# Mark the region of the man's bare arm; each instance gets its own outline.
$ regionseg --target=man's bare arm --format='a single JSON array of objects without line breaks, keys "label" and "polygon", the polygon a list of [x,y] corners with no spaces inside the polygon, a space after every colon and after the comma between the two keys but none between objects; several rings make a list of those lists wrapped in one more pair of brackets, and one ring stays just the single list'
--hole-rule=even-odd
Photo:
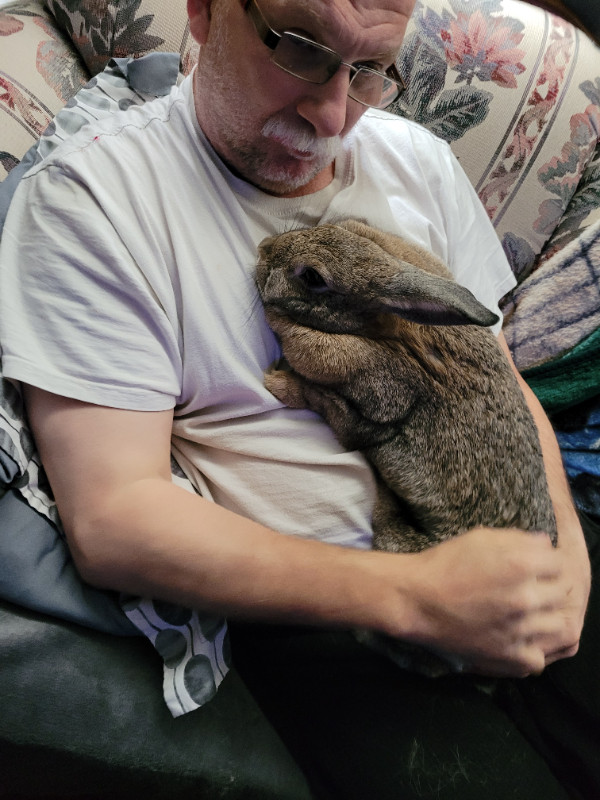
[{"label": "man's bare arm", "polygon": [[[172,412],[125,411],[78,402],[28,387],[26,393],[29,417],[56,500],[75,562],[82,576],[93,585],[140,594],[157,596],[191,606],[260,618],[349,623],[355,589],[344,569],[345,557],[354,553],[281,535],[177,487],[171,482],[170,451]],[[328,583],[328,597],[321,597],[310,586]],[[333,556],[341,568],[336,571],[328,565]],[[305,573],[298,581],[298,569]]]},{"label": "man's bare arm", "polygon": [[171,481],[169,460],[172,413],[125,411],[82,403],[26,386],[26,399],[30,420],[76,563],[85,580],[98,586],[162,598],[192,607],[248,618],[349,627],[361,626],[454,651],[491,673],[520,675],[543,669],[547,653],[570,645],[571,631],[565,632],[563,607],[565,590],[562,560],[547,538],[516,532],[477,530],[420,554],[400,555],[344,548],[277,533],[177,487]]},{"label": "man's bare arm", "polygon": [[571,627],[573,643],[553,652],[549,652],[546,660],[549,664],[556,659],[572,655],[576,652],[589,596],[591,581],[591,572],[589,558],[580,522],[573,503],[572,497],[565,473],[559,448],[551,423],[534,393],[516,369],[504,335],[500,334],[499,341],[515,373],[537,426],[541,442],[548,484],[557,522],[559,547],[570,586],[565,597],[564,611],[567,625]]}]

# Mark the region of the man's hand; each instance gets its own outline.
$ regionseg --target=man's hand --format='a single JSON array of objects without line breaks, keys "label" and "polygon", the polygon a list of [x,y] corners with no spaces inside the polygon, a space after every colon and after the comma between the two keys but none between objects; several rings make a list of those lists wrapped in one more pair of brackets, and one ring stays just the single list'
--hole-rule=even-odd
[{"label": "man's hand", "polygon": [[546,666],[560,659],[575,655],[578,651],[579,639],[583,625],[591,586],[591,577],[589,559],[586,547],[574,533],[573,540],[564,535],[565,543],[559,543],[559,552],[563,566],[566,590],[561,609],[563,617],[565,630],[572,630],[574,640],[552,650],[550,642],[546,649]]},{"label": "man's hand", "polygon": [[488,675],[518,677],[539,673],[551,661],[576,652],[582,621],[580,598],[574,599],[578,590],[572,583],[577,570],[569,570],[569,561],[562,552],[554,548],[546,534],[526,533],[514,530],[477,529],[413,556],[417,560],[410,585],[403,587],[415,603],[414,633],[407,635],[411,640],[457,654],[469,665],[470,670]]}]

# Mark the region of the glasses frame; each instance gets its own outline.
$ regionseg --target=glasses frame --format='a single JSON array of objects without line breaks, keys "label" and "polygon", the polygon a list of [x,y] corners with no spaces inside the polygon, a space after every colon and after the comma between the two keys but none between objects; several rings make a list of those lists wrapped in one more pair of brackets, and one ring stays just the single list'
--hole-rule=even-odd
[{"label": "glasses frame", "polygon": [[[348,96],[362,105],[379,109],[384,109],[397,100],[407,88],[405,83],[394,63],[384,71],[375,70],[369,67],[356,65],[343,61],[341,57],[336,51],[305,36],[286,30],[280,33],[270,27],[255,0],[241,0],[243,9],[251,20],[260,39],[273,53],[271,60],[279,69],[301,80],[318,85],[323,85],[335,75],[341,66],[347,66],[350,71],[350,81],[348,89]],[[284,35],[312,46],[323,52],[332,56],[331,69],[325,78],[321,81],[311,79],[291,71],[274,60],[275,52]],[[375,105],[353,96],[352,91],[352,82],[360,71],[375,74],[396,85],[397,90],[392,99]]]}]

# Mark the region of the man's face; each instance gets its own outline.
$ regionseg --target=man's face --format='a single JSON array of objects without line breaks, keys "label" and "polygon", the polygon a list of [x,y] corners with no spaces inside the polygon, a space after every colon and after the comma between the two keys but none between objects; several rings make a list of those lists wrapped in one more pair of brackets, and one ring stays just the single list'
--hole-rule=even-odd
[{"label": "man's face", "polygon": [[[367,108],[347,96],[350,77],[348,67],[342,66],[326,84],[312,84],[284,72],[270,60],[272,52],[261,40],[239,0],[213,0],[206,40],[201,49],[194,90],[199,123],[215,149],[231,169],[247,180],[273,194],[287,196],[306,194],[324,187],[331,180],[333,164],[343,139]],[[270,27],[277,31],[292,30],[336,51],[344,61],[384,70],[393,62],[401,43],[415,0],[259,0],[259,6]]]}]

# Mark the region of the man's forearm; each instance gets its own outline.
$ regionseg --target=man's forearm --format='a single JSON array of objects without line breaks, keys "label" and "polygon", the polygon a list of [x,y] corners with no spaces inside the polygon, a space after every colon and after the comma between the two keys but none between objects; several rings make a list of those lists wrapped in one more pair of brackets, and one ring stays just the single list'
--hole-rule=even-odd
[{"label": "man's forearm", "polygon": [[573,655],[577,652],[587,606],[591,584],[591,568],[587,549],[581,525],[575,508],[565,472],[559,447],[551,424],[537,397],[515,368],[508,346],[502,334],[499,340],[510,361],[537,426],[544,460],[547,481],[556,519],[558,534],[558,550],[562,557],[564,574],[566,579],[563,607],[565,638],[565,644],[556,648],[546,647],[546,664]]},{"label": "man's forearm", "polygon": [[[162,598],[188,606],[258,618],[340,625],[394,626],[393,615],[410,622],[410,615],[402,598],[403,590],[386,589],[385,571],[373,569],[387,554],[368,553],[280,535],[172,484],[170,466],[170,446],[173,411],[150,412],[130,411],[93,405],[25,386],[29,417],[77,567],[89,582],[107,588]],[[392,560],[394,577],[400,581],[407,558]]]},{"label": "man's forearm", "polygon": [[[384,554],[339,547],[277,533],[161,479],[146,479],[138,482],[111,496],[100,512],[77,523],[68,535],[76,563],[85,579],[95,585],[142,595],[155,596],[185,605],[225,614],[258,619],[352,627],[358,625],[382,628],[386,607],[390,604],[378,565]],[[400,575],[410,557],[393,561]],[[398,594],[393,600],[400,606],[402,599]]]},{"label": "man's forearm", "polygon": [[[103,514],[93,517],[71,535],[78,564],[89,581],[101,586],[167,599],[177,603],[235,617],[346,628],[363,627],[458,654],[486,674],[521,675],[543,669],[546,653],[538,641],[541,630],[550,635],[557,651],[563,649],[562,615],[556,612],[563,594],[558,556],[548,540],[515,531],[476,530],[418,554],[397,554],[357,550],[279,534],[234,514],[165,481],[149,479],[128,487],[110,499]],[[86,540],[83,550],[75,543]]]},{"label": "man's forearm", "polygon": [[577,548],[587,553],[583,535],[566,476],[559,447],[551,424],[536,395],[515,368],[509,349],[502,335],[499,342],[509,357],[510,361],[537,427],[541,445],[549,491],[553,503],[559,534],[559,545]]}]

